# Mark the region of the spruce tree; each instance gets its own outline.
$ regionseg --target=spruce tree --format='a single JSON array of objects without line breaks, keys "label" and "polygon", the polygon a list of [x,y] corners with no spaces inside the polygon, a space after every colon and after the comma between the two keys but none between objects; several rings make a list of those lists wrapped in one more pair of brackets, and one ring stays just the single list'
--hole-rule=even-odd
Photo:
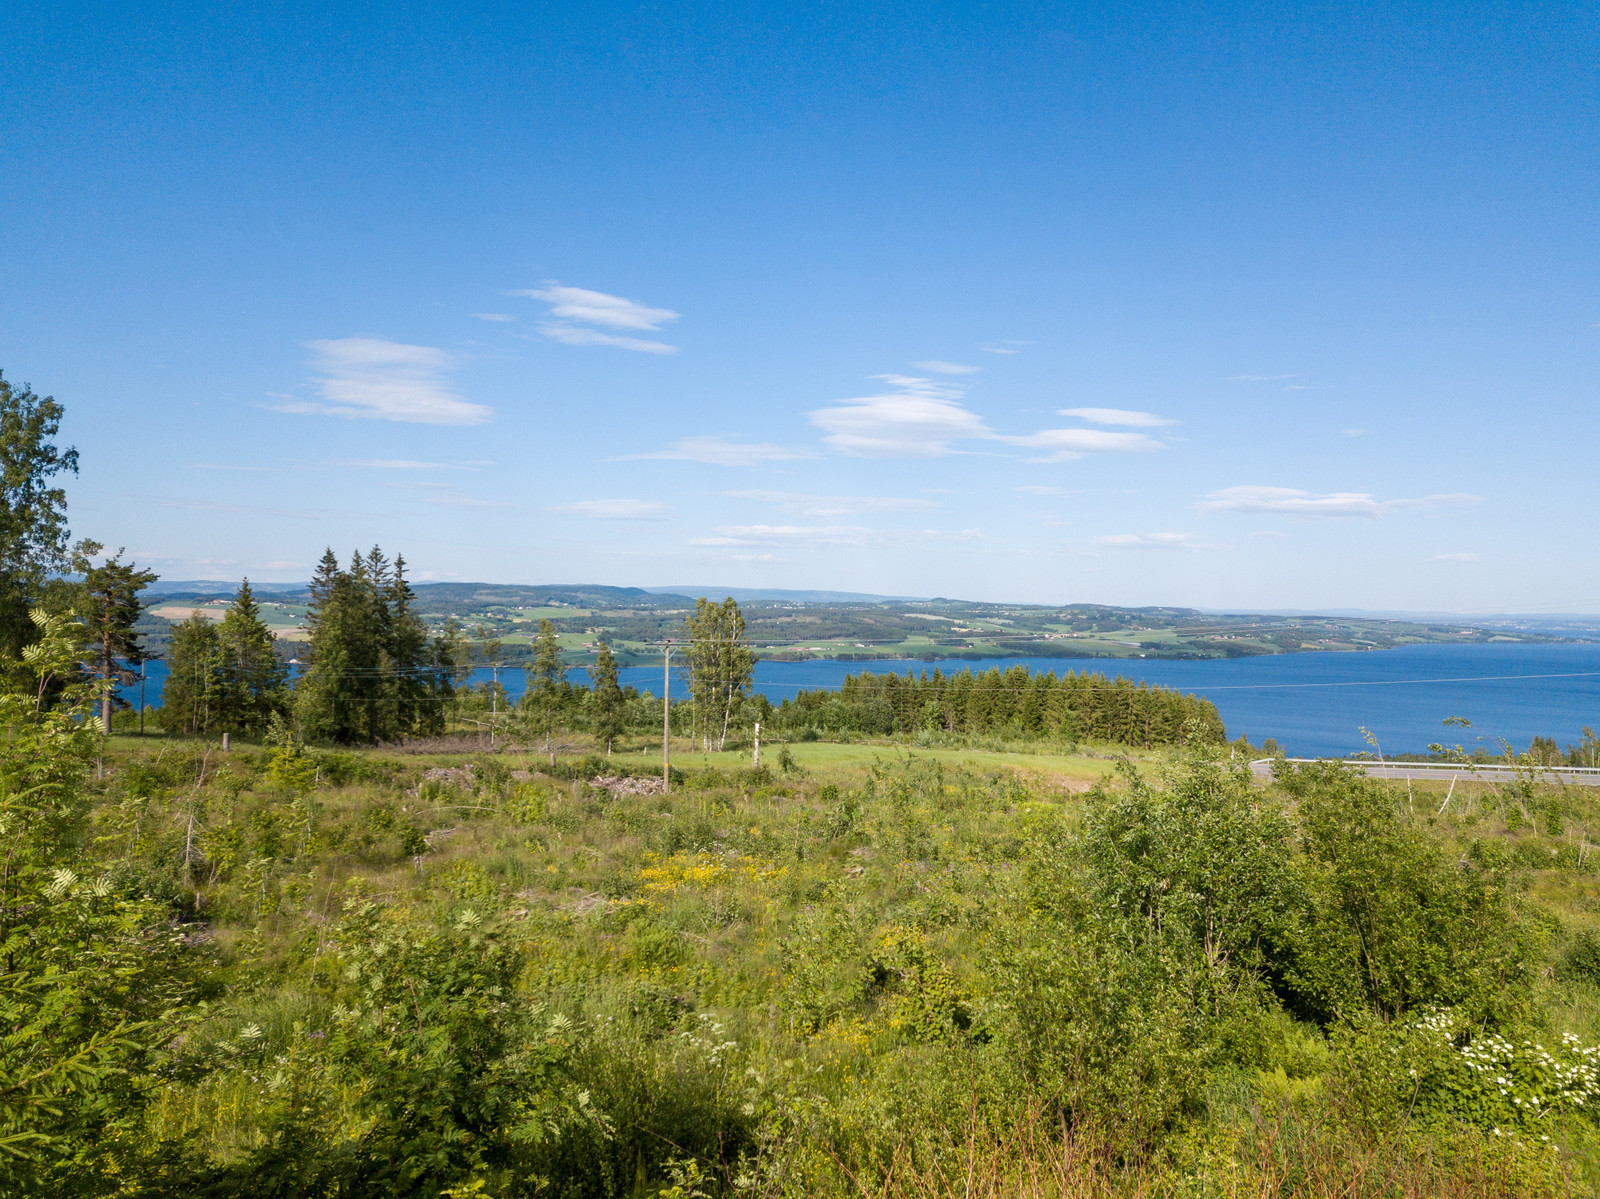
[{"label": "spruce tree", "polygon": [[295,709],[304,735],[308,740],[330,740],[343,743],[388,741],[443,727],[442,701],[450,695],[457,650],[449,637],[430,639],[413,608],[414,597],[405,578],[402,558],[391,565],[377,546],[365,555],[353,554],[348,568],[341,570],[331,550],[324,554],[311,587],[309,665],[296,691]]},{"label": "spruce tree", "polygon": [[622,732],[624,698],[619,679],[617,663],[608,643],[603,640],[599,642],[595,665],[588,671],[593,685],[592,703],[594,715],[593,726],[596,737],[604,741],[607,755],[611,755],[614,739]]},{"label": "spruce tree", "polygon": [[285,687],[287,669],[278,656],[273,635],[262,619],[249,582],[245,579],[218,630],[219,654],[219,699],[218,724],[221,729],[236,733],[259,734],[265,730],[273,713],[281,711],[287,703]]},{"label": "spruce tree", "polygon": [[443,702],[451,693],[451,679],[443,642],[437,638],[430,642],[425,624],[413,609],[415,597],[405,577],[405,559],[397,554],[389,581],[383,610],[387,625],[390,658],[396,678],[397,702],[395,717],[398,728],[408,731],[438,732],[443,726]]},{"label": "spruce tree", "polygon": [[551,766],[555,764],[552,736],[554,727],[570,691],[553,623],[547,619],[541,619],[535,647],[535,659],[528,691],[523,701],[545,736],[545,747]]}]

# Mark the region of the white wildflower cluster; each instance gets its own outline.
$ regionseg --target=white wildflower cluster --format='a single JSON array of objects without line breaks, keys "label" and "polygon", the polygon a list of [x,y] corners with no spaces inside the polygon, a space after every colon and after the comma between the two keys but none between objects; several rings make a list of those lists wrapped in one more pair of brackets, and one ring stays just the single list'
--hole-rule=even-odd
[{"label": "white wildflower cluster", "polygon": [[680,1044],[705,1056],[707,1063],[714,1066],[722,1064],[723,1058],[739,1047],[736,1040],[724,1039],[724,1026],[705,1013],[698,1013],[697,1018],[698,1026],[681,1029],[678,1034]]},{"label": "white wildflower cluster", "polygon": [[1432,1011],[1413,1026],[1442,1040],[1476,1079],[1484,1096],[1495,1095],[1523,1117],[1534,1119],[1560,1111],[1600,1108],[1600,1048],[1584,1045],[1577,1036],[1565,1032],[1552,1050],[1533,1040],[1512,1041],[1496,1033],[1474,1033],[1451,1011]]}]

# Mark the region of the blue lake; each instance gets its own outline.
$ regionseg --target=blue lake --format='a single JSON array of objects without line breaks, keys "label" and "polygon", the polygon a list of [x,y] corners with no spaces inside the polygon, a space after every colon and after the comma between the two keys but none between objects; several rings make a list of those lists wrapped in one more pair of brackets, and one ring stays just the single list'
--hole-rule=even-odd
[{"label": "blue lake", "polygon": [[[1562,745],[1580,740],[1583,726],[1600,727],[1600,643],[1561,644],[1425,645],[1370,652],[1288,654],[1232,660],[1184,661],[1130,660],[992,659],[969,662],[757,662],[754,688],[776,703],[802,689],[836,688],[845,675],[862,671],[983,670],[1023,663],[1037,670],[1087,670],[1118,674],[1203,695],[1216,703],[1231,737],[1246,733],[1255,744],[1273,736],[1293,756],[1339,756],[1367,749],[1359,730],[1364,726],[1377,735],[1385,753],[1420,752],[1432,741],[1463,742],[1470,750],[1479,736],[1491,750],[1502,737],[1523,750],[1534,735],[1552,736]],[[660,695],[663,674],[659,666],[623,668],[622,682]],[[166,664],[151,662],[145,702],[157,705]],[[500,679],[513,700],[526,688],[521,669],[504,669]],[[1471,729],[1445,730],[1440,722],[1451,715],[1470,719]],[[672,693],[687,696],[687,683],[675,667]],[[488,670],[473,671],[472,683],[487,682]],[[138,684],[121,692],[136,705]],[[572,682],[586,685],[587,675],[574,669]]]}]

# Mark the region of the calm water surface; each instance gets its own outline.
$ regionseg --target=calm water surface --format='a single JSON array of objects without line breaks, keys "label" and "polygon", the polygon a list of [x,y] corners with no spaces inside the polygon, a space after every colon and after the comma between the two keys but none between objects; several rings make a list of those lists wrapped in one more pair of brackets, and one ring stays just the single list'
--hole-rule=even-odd
[{"label": "calm water surface", "polygon": [[[1246,733],[1255,744],[1272,736],[1294,756],[1340,756],[1367,748],[1359,730],[1364,726],[1377,735],[1386,753],[1421,751],[1432,741],[1464,741],[1470,750],[1479,736],[1491,749],[1502,736],[1523,749],[1534,735],[1552,736],[1562,745],[1580,740],[1584,725],[1600,727],[1600,643],[1547,645],[1425,645],[1371,652],[1287,654],[1235,660],[1183,661],[1132,660],[992,659],[969,662],[757,662],[754,687],[776,704],[801,689],[836,688],[845,675],[862,671],[983,670],[1023,663],[1037,670],[1090,670],[1118,674],[1203,695],[1216,703],[1231,737]],[[660,695],[663,674],[659,666],[623,668],[623,682]],[[151,662],[145,702],[158,704],[166,664]],[[501,680],[513,700],[526,688],[522,670],[501,670]],[[1451,715],[1469,718],[1471,730],[1444,730],[1440,722]],[[672,693],[687,696],[686,682],[675,667]],[[138,685],[122,690],[125,697],[137,704]],[[472,683],[488,681],[488,671],[476,670]],[[575,669],[573,683],[587,683],[587,675]]]}]

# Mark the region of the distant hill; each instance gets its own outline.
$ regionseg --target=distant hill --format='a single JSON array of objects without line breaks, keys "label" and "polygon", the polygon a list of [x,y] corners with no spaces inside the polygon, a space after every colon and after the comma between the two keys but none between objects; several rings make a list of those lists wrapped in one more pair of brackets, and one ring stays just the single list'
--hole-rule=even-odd
[{"label": "distant hill", "polygon": [[[761,658],[931,661],[1007,657],[1052,658],[1225,658],[1314,651],[1367,651],[1420,643],[1473,643],[1597,637],[1597,625],[1529,625],[1506,617],[1480,618],[1471,624],[1365,615],[1210,613],[1175,607],[1123,608],[1092,604],[1044,605],[978,603],[940,598],[914,600],[856,592],[686,586],[641,588],[578,584],[519,585],[466,582],[415,582],[416,611],[433,630],[452,620],[472,638],[482,634],[500,641],[505,662],[518,663],[530,656],[541,623],[549,620],[569,661],[588,661],[604,639],[625,665],[655,659],[666,639],[681,638],[696,596],[733,597],[741,604],[749,642]],[[196,607],[218,620],[235,584],[205,580],[164,582],[151,590],[141,628],[159,654],[172,627]],[[285,644],[305,640],[309,597],[305,584],[264,584],[255,591],[266,621]]]},{"label": "distant hill", "polygon": [[652,587],[643,589],[653,594],[716,598],[731,597],[738,601],[757,601],[811,603],[868,603],[925,602],[926,597],[876,595],[878,594],[815,590],[795,590],[682,585],[666,587]]},{"label": "distant hill", "polygon": [[[238,591],[239,580],[171,580],[162,578],[151,584],[145,591],[145,596],[204,596],[233,595]],[[252,583],[252,589],[258,593],[269,592],[275,594],[303,594],[307,589],[307,583]]]}]

